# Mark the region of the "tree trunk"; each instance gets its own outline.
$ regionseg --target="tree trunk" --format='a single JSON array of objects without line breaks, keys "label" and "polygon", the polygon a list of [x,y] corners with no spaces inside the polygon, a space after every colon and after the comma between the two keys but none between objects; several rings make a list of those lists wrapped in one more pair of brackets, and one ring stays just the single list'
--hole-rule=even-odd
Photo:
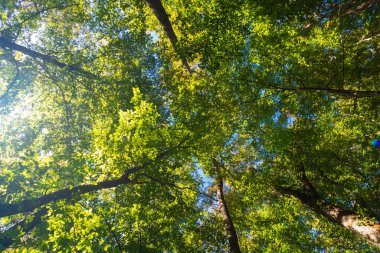
[{"label": "tree trunk", "polygon": [[[346,210],[339,207],[331,204],[327,202],[321,197],[319,195],[309,181],[305,177],[300,181],[307,180],[304,184],[304,191],[299,190],[295,190],[290,188],[284,187],[275,187],[276,190],[282,194],[290,195],[296,198],[311,209],[316,212],[324,216],[329,220],[342,226],[352,231],[356,234],[366,239],[372,244],[380,248],[380,225],[376,224],[369,224],[361,219],[358,214],[349,210]],[[305,186],[306,185],[313,187],[308,190]]]},{"label": "tree trunk", "polygon": [[214,159],[213,160],[216,175],[215,179],[217,186],[217,193],[218,205],[224,224],[225,229],[227,236],[229,247],[231,253],[241,253],[237,234],[226,202],[224,198],[224,191],[223,180],[220,174],[220,171],[218,162]]},{"label": "tree trunk", "polygon": [[160,23],[163,27],[165,32],[169,39],[174,49],[179,56],[180,56],[182,63],[188,72],[190,73],[192,72],[190,67],[187,62],[186,58],[180,50],[177,44],[178,40],[176,35],[170,22],[169,17],[164,8],[160,0],[146,0],[147,3],[150,8],[153,12]]},{"label": "tree trunk", "polygon": [[27,48],[11,41],[3,37],[0,37],[0,47],[4,48],[5,49],[7,48],[11,50],[20,52],[33,58],[42,60],[43,61],[47,63],[50,63],[60,68],[67,68],[68,71],[75,72],[82,75],[82,76],[93,79],[99,79],[99,77],[94,74],[80,68],[76,66],[69,65],[65,63],[63,63],[57,60],[53,57],[48,55],[43,54]]},{"label": "tree trunk", "polygon": [[24,212],[29,212],[33,210],[46,204],[56,202],[60,200],[69,199],[73,197],[78,194],[80,195],[86,193],[92,192],[98,190],[116,187],[117,186],[123,184],[134,183],[130,180],[124,174],[122,177],[112,180],[108,180],[100,182],[94,184],[82,185],[71,188],[67,188],[51,193],[45,195],[37,198],[27,200],[23,200],[17,203],[7,204],[0,204],[0,218]]},{"label": "tree trunk", "polygon": [[[27,200],[23,200],[17,203],[7,204],[0,204],[0,218],[25,212],[29,212],[46,204],[56,202],[60,200],[65,200],[73,198],[75,196],[103,189],[112,188],[124,184],[133,184],[138,183],[138,179],[145,174],[143,173],[137,173],[132,180],[129,176],[142,170],[149,165],[162,159],[172,152],[174,148],[170,148],[158,154],[154,160],[147,161],[141,165],[125,170],[122,176],[116,179],[103,181],[92,184],[82,185],[70,188],[67,188],[32,199]],[[14,240],[22,231],[26,233],[30,232],[35,226],[42,222],[42,216],[47,213],[47,209],[44,207],[34,213],[32,219],[29,223],[27,218],[6,230],[0,233],[0,251],[11,246],[13,244]],[[179,147],[186,141],[187,137],[186,137],[176,146]]]},{"label": "tree trunk", "polygon": [[[76,195],[79,195],[103,189],[112,188],[124,184],[132,184],[137,183],[138,178],[144,174],[136,174],[133,180],[130,179],[130,175],[131,175],[142,170],[149,165],[162,159],[174,150],[171,148],[157,155],[155,159],[148,161],[144,163],[140,166],[133,167],[124,171],[123,175],[121,177],[111,180],[107,180],[91,184],[76,186],[71,188],[67,188],[50,193],[43,196],[28,200],[23,200],[17,203],[7,204],[0,204],[0,218],[24,212],[29,212],[33,210],[46,204],[55,202],[66,199],[70,199]],[[187,137],[179,143],[177,147],[181,146],[184,141],[186,141]]]},{"label": "tree trunk", "polygon": [[373,97],[380,97],[380,91],[358,91],[354,90],[336,89],[320,87],[307,87],[291,88],[279,87],[269,86],[268,89],[275,89],[285,91],[292,91],[299,92],[308,91],[312,91],[320,93],[328,93],[339,96],[356,98]]}]

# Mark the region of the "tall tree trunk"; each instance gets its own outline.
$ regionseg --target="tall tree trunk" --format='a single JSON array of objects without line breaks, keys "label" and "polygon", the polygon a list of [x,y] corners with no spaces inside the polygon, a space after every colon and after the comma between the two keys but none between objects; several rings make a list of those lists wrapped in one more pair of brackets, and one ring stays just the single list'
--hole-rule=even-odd
[{"label": "tall tree trunk", "polygon": [[[22,232],[28,233],[42,221],[42,216],[47,213],[47,209],[43,206],[49,203],[57,202],[57,201],[70,199],[77,195],[79,195],[103,189],[112,188],[125,184],[133,184],[138,183],[138,179],[145,175],[144,173],[138,173],[149,165],[162,159],[172,152],[174,148],[170,148],[158,154],[155,159],[146,162],[139,166],[133,167],[124,171],[123,175],[121,177],[111,180],[100,181],[95,184],[80,185],[75,187],[62,189],[33,199],[25,200],[10,204],[0,204],[0,218],[9,216],[25,212],[30,212],[37,208],[42,207],[42,208],[33,214],[31,214],[32,219],[25,219],[1,233],[0,234],[0,251],[9,247],[13,244],[15,239]],[[186,137],[176,146],[179,147],[186,141],[187,137]],[[135,173],[137,173],[133,179],[129,177]],[[120,249],[122,245],[117,241]]]},{"label": "tall tree trunk", "polygon": [[170,22],[169,17],[164,8],[160,0],[146,0],[147,3],[150,8],[153,12],[160,23],[163,27],[165,32],[169,39],[174,49],[179,56],[180,56],[182,63],[188,72],[190,73],[192,72],[190,67],[188,64],[186,59],[184,55],[179,48],[177,43],[178,41],[177,37]]},{"label": "tall tree trunk", "polygon": [[303,190],[296,190],[291,188],[278,186],[274,188],[282,194],[290,195],[296,198],[311,209],[327,218],[327,219],[344,227],[352,231],[358,235],[366,239],[372,244],[380,248],[380,224],[370,224],[362,219],[360,217],[358,214],[352,211],[344,209],[336,205],[331,204],[326,201],[319,195],[314,187],[303,172],[301,179],[301,182],[303,186]]},{"label": "tall tree trunk", "polygon": [[380,91],[361,91],[351,90],[339,89],[335,89],[324,87],[307,87],[291,88],[281,87],[269,86],[268,89],[275,89],[285,91],[293,91],[298,92],[311,91],[321,93],[330,94],[345,97],[359,98],[370,97],[380,97]]},{"label": "tall tree trunk", "polygon": [[10,204],[0,204],[0,217],[4,217],[24,212],[29,212],[33,210],[46,204],[56,202],[60,200],[69,199],[73,197],[78,194],[80,195],[98,190],[116,187],[119,185],[133,183],[127,176],[123,175],[122,177],[112,180],[108,180],[100,182],[96,184],[81,185],[71,188],[67,188],[51,193],[45,195],[37,198],[26,200]]},{"label": "tall tree trunk", "polygon": [[217,186],[217,192],[218,206],[221,213],[224,224],[225,229],[227,236],[229,247],[231,253],[240,253],[241,251],[239,245],[238,237],[231,217],[230,214],[227,204],[224,198],[224,188],[222,176],[221,176],[218,162],[214,159],[213,158],[213,163],[215,170],[215,179]]},{"label": "tall tree trunk", "polygon": [[11,41],[6,38],[2,37],[0,37],[0,47],[4,48],[5,49],[7,48],[11,50],[20,52],[31,57],[35,59],[39,59],[45,62],[45,63],[49,63],[54,65],[60,68],[67,68],[68,71],[74,72],[79,74],[85,77],[93,79],[99,79],[99,77],[94,74],[80,68],[76,66],[70,65],[67,64],[59,61],[53,57],[48,55],[43,54],[27,48]]},{"label": "tall tree trunk", "polygon": [[[24,212],[29,212],[46,204],[56,202],[60,200],[70,199],[76,195],[80,195],[98,190],[117,187],[117,186],[125,184],[132,184],[136,183],[139,178],[145,174],[142,173],[138,174],[138,172],[142,170],[149,165],[155,162],[159,161],[165,157],[174,150],[173,149],[169,149],[157,155],[155,159],[146,162],[139,166],[133,167],[124,171],[123,175],[121,177],[111,180],[107,180],[99,182],[93,184],[81,185],[56,191],[33,199],[25,200],[10,204],[0,204],[0,218]],[[186,139],[186,138],[180,142],[177,147],[181,146]],[[135,173],[137,173],[131,180],[129,176]]]}]

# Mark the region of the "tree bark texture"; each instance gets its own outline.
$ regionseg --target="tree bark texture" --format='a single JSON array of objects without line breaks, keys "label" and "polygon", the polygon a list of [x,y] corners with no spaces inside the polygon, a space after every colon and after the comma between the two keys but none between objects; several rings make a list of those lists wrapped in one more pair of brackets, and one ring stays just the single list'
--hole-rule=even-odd
[{"label": "tree bark texture", "polygon": [[112,188],[124,184],[132,184],[137,183],[137,179],[143,174],[136,174],[133,180],[130,179],[130,175],[139,171],[140,171],[149,165],[160,160],[170,153],[173,149],[169,149],[157,155],[155,159],[144,163],[140,166],[133,167],[126,170],[121,177],[111,180],[107,180],[99,182],[93,184],[81,185],[56,191],[37,198],[27,200],[23,200],[19,202],[10,204],[0,204],[0,218],[24,212],[29,212],[33,210],[46,204],[56,202],[60,200],[69,199],[73,198],[74,196],[83,194],[103,189]]},{"label": "tree bark texture", "polygon": [[170,22],[169,17],[162,4],[160,0],[146,0],[147,3],[150,8],[163,27],[165,32],[169,39],[174,49],[179,56],[180,56],[182,63],[188,72],[190,73],[192,72],[190,67],[187,62],[186,58],[180,50],[177,43],[178,41],[177,37]]},{"label": "tree bark texture", "polygon": [[27,48],[9,40],[7,38],[1,37],[0,38],[0,47],[4,48],[5,49],[7,48],[11,50],[20,52],[31,57],[35,59],[39,59],[45,62],[45,63],[49,63],[54,65],[60,68],[67,68],[68,71],[75,72],[85,77],[93,79],[99,79],[99,77],[94,74],[80,68],[76,66],[70,65],[67,64],[59,61],[53,57],[48,55],[43,54]]},{"label": "tree bark texture", "polygon": [[[33,199],[25,200],[10,204],[0,204],[0,218],[26,212],[30,212],[37,208],[43,207],[35,213],[30,215],[33,216],[31,222],[26,219],[12,226],[0,234],[0,251],[11,246],[16,238],[22,231],[26,233],[30,232],[37,225],[42,222],[42,216],[46,214],[48,210],[44,206],[45,204],[52,203],[62,200],[67,200],[79,195],[99,190],[116,187],[120,185],[139,183],[138,179],[145,175],[142,173],[137,173],[153,163],[161,160],[173,151],[173,147],[166,150],[158,154],[154,160],[147,161],[141,165],[125,170],[121,177],[111,180],[107,180],[99,182],[93,184],[81,185],[56,191]],[[177,147],[180,147],[186,140],[187,137],[179,143]],[[135,173],[133,180],[129,177]]]},{"label": "tree bark texture", "polygon": [[360,217],[358,214],[350,210],[346,210],[336,205],[331,204],[326,201],[318,194],[316,190],[311,183],[306,177],[304,172],[301,178],[301,182],[303,185],[303,190],[296,190],[291,188],[285,187],[275,187],[276,190],[282,194],[290,195],[296,198],[312,210],[324,216],[329,220],[342,226],[350,230],[356,234],[368,240],[372,244],[380,248],[380,224],[370,224],[362,219]]},{"label": "tree bark texture", "polygon": [[238,237],[232,220],[227,204],[224,198],[224,188],[222,176],[221,176],[218,162],[214,159],[213,161],[215,170],[215,181],[217,185],[217,194],[218,206],[224,223],[224,227],[226,232],[230,251],[232,253],[241,253],[241,250],[240,250]]},{"label": "tree bark texture", "polygon": [[130,180],[124,174],[122,177],[112,180],[108,180],[99,182],[95,184],[82,185],[71,188],[67,188],[53,192],[37,198],[27,200],[23,200],[19,202],[10,204],[0,204],[0,217],[4,217],[24,212],[29,212],[33,210],[46,204],[55,202],[66,199],[70,199],[76,195],[79,195],[103,189],[112,188],[123,184],[134,183]]}]

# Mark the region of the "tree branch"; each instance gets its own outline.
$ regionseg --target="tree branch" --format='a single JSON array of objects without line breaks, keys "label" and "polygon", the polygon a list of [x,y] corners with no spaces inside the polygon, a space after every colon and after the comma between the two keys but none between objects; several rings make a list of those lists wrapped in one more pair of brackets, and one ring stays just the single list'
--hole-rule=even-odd
[{"label": "tree branch", "polygon": [[276,89],[284,91],[294,91],[298,92],[303,91],[313,91],[321,93],[330,93],[336,95],[347,97],[359,98],[372,97],[380,97],[380,91],[361,91],[351,90],[339,89],[335,89],[324,87],[307,87],[291,88],[281,87],[271,86],[267,86],[268,89]]},{"label": "tree branch", "polygon": [[[89,184],[77,186],[71,188],[67,188],[50,193],[43,196],[28,200],[23,200],[19,202],[10,204],[0,204],[0,218],[24,212],[28,212],[32,211],[37,208],[49,203],[53,203],[59,201],[59,200],[70,199],[77,195],[80,195],[102,189],[113,188],[120,185],[130,184],[134,184],[138,183],[137,178],[130,179],[130,175],[143,169],[149,165],[160,160],[166,156],[173,151],[173,149],[169,149],[157,155],[155,159],[144,163],[140,166],[134,167],[130,169],[125,170],[122,176],[116,179],[110,180],[101,181],[94,184]],[[179,145],[184,141],[186,141],[182,140]]]},{"label": "tree branch", "polygon": [[123,176],[117,179],[111,180],[102,181],[95,184],[90,184],[77,186],[72,188],[67,188],[51,193],[45,195],[40,197],[28,200],[23,200],[17,203],[7,204],[0,204],[0,217],[4,217],[24,212],[29,212],[33,210],[46,204],[56,202],[60,200],[69,199],[73,198],[75,195],[79,194],[79,195],[102,189],[111,188],[118,186],[118,185],[132,183],[128,178],[123,175]]},{"label": "tree branch", "polygon": [[174,49],[179,56],[180,56],[182,63],[186,69],[189,73],[192,73],[192,71],[186,59],[186,58],[178,46],[178,40],[176,35],[170,22],[169,17],[164,8],[160,0],[146,0],[147,3],[150,8],[163,27],[165,32],[169,39]]},{"label": "tree branch", "polygon": [[145,177],[149,179],[154,182],[156,182],[162,185],[167,185],[175,188],[181,190],[189,190],[195,192],[212,200],[215,201],[216,199],[211,196],[207,194],[196,190],[190,187],[183,187],[179,186],[174,183],[170,182],[165,182],[157,178],[151,176],[145,173],[140,173],[136,176],[135,180],[142,177]]},{"label": "tree branch", "polygon": [[100,79],[98,76],[92,73],[73,65],[69,65],[65,63],[61,62],[57,60],[53,57],[48,55],[43,54],[27,48],[11,41],[4,37],[0,37],[0,47],[4,48],[4,49],[8,48],[8,49],[20,52],[31,57],[35,59],[39,59],[47,63],[50,63],[60,68],[66,68],[70,72],[74,72],[83,76],[87,78],[94,79]]},{"label": "tree branch", "polygon": [[372,244],[380,248],[380,225],[376,224],[368,224],[368,222],[363,221],[358,214],[350,210],[344,209],[336,205],[331,204],[324,200],[319,195],[315,195],[309,190],[307,194],[299,190],[296,190],[288,187],[276,186],[275,189],[278,192],[284,195],[288,195],[292,196],[296,198],[312,210],[321,215],[325,217],[332,222],[336,223],[350,230],[356,234],[368,240]]}]

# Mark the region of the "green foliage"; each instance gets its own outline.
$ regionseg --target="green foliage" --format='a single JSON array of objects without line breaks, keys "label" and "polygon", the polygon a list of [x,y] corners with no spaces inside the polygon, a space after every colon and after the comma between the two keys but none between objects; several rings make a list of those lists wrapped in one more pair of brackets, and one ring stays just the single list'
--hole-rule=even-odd
[{"label": "green foliage", "polygon": [[[31,225],[33,211],[0,218],[0,245],[9,237],[15,242],[9,252],[227,252],[229,247],[222,218],[216,200],[215,172],[212,159],[220,161],[226,201],[239,237],[241,251],[246,252],[378,252],[363,237],[333,223],[293,197],[282,195],[275,188],[282,187],[305,190],[300,178],[304,174],[324,201],[358,214],[363,222],[371,224],[380,220],[379,189],[379,148],[370,144],[371,140],[380,138],[379,43],[379,7],[371,1],[261,1],[189,1],[167,0],[162,2],[178,39],[178,49],[173,48],[160,23],[144,1],[1,1],[0,9],[0,214],[6,205],[40,197],[64,189],[124,179],[123,184],[49,203],[47,215],[29,232],[23,227],[3,233],[9,227],[24,220]],[[52,61],[35,58],[1,44],[2,37],[67,65],[60,67]],[[182,52],[194,72],[186,73],[177,53]],[[74,71],[76,67],[93,74],[89,76]]]}]

